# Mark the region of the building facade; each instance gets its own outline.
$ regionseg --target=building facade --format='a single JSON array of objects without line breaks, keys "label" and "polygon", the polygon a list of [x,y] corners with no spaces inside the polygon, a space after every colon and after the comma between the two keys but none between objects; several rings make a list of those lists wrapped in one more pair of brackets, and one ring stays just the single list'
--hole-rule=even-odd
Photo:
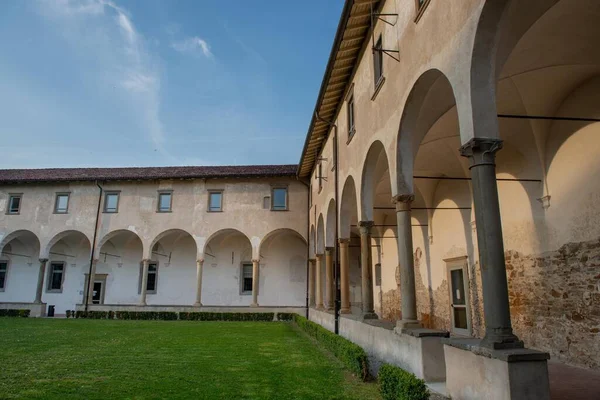
[{"label": "building facade", "polygon": [[[600,236],[599,179],[600,130],[599,117],[600,59],[597,51],[599,2],[582,0],[466,0],[458,2],[430,0],[346,1],[301,158],[298,175],[311,183],[310,248],[315,277],[311,303],[314,319],[332,327],[332,316],[318,311],[333,308],[334,291],[329,281],[337,250],[340,265],[341,329],[353,320],[377,317],[396,322],[399,331],[417,327],[449,332],[453,337],[482,339],[482,349],[537,349],[560,361],[593,369],[600,368]],[[366,338],[374,332],[353,324],[344,334],[377,351],[377,344]],[[445,345],[446,363],[457,347]],[[392,361],[412,368],[400,355]],[[464,393],[453,391],[455,398],[469,397]],[[352,335],[363,328],[364,338]]]},{"label": "building facade", "polygon": [[[206,167],[110,169],[8,170],[0,172],[0,244],[2,251],[0,262],[0,301],[4,308],[31,307],[39,314],[44,314],[50,305],[59,316],[84,305],[89,289],[91,309],[121,309],[125,307],[194,307],[229,306],[304,307],[306,301],[307,217],[307,187],[295,179],[296,166],[255,166],[251,167]],[[87,285],[91,274],[93,284]]]}]

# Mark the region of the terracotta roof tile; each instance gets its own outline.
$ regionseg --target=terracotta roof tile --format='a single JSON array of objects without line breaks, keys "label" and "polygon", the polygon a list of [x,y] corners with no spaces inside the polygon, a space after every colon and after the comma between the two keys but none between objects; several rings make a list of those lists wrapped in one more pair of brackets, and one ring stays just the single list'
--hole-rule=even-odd
[{"label": "terracotta roof tile", "polygon": [[0,184],[15,183],[82,181],[141,180],[170,179],[180,179],[243,178],[266,177],[296,176],[298,165],[250,165],[248,166],[191,166],[169,167],[137,167],[115,168],[63,168],[41,169],[0,169]]}]

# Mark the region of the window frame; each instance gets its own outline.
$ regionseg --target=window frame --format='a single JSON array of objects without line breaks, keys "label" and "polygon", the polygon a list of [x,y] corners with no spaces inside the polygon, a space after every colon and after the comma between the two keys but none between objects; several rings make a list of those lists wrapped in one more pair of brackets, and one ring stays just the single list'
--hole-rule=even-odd
[{"label": "window frame", "polygon": [[[156,212],[159,213],[171,213],[173,209],[173,190],[159,190],[157,193],[157,208]],[[161,197],[167,194],[170,196],[169,209],[167,210],[162,210],[161,207]]]},{"label": "window frame", "polygon": [[[212,189],[208,190],[208,197],[207,212],[215,213],[219,212],[223,212],[223,194],[224,190],[222,189]],[[220,196],[220,206],[218,210],[214,209],[216,210],[211,209],[211,198],[213,194],[219,194]]]},{"label": "window frame", "polygon": [[423,15],[426,9],[429,5],[431,1],[432,0],[423,0],[423,4],[420,4],[419,0],[415,0],[415,4],[416,14],[414,21],[417,24]]},{"label": "window frame", "polygon": [[[451,328],[451,333],[461,336],[470,337],[472,333],[471,306],[470,301],[470,278],[468,268],[468,256],[461,256],[442,260],[446,263],[447,280],[449,300],[449,309]],[[452,289],[452,278],[451,273],[455,270],[461,270],[463,278],[463,287],[465,298],[465,303],[464,307],[466,315],[467,329],[457,328],[455,326],[454,305]]]},{"label": "window frame", "polygon": [[9,270],[10,268],[10,260],[4,259],[0,259],[0,264],[6,264],[6,265],[4,273],[4,281],[2,286],[0,286],[0,292],[5,292],[6,286],[7,286]]},{"label": "window frame", "polygon": [[[57,192],[55,193],[54,214],[67,214],[69,213],[70,203],[70,192]],[[67,198],[67,205],[65,211],[59,211],[58,208],[59,197],[63,197],[61,196],[66,196]]]},{"label": "window frame", "polygon": [[355,106],[355,102],[353,90],[351,90],[346,100],[346,110],[347,114],[348,134],[347,144],[350,142],[356,133],[356,129]]},{"label": "window frame", "polygon": [[[120,192],[122,191],[115,190],[113,191],[106,191],[104,196],[103,213],[108,213],[112,214],[114,213],[118,213],[119,209],[120,197]],[[111,195],[116,195],[117,197],[117,202],[116,207],[114,211],[111,211],[107,209],[107,197]]]},{"label": "window frame", "polygon": [[248,291],[244,291],[244,267],[250,266],[251,275],[250,277],[251,281],[251,287],[253,286],[253,263],[251,262],[246,261],[240,263],[240,295],[246,296],[248,295],[252,295],[252,288]]},{"label": "window frame", "polygon": [[[61,293],[63,292],[65,276],[66,275],[67,263],[64,261],[49,261],[49,266],[47,276],[46,293]],[[60,289],[53,289],[52,286],[53,277],[54,265],[62,265],[62,273]]]},{"label": "window frame", "polygon": [[[289,186],[287,185],[272,185],[271,188],[271,205],[270,210],[273,211],[289,211]],[[285,191],[285,208],[280,208],[278,209],[274,208],[274,191],[278,189],[284,189]]]},{"label": "window frame", "polygon": [[373,51],[373,62],[374,80],[374,84],[376,89],[380,85],[383,78],[383,71],[384,73],[383,64],[383,37],[380,33],[379,36],[374,46]]},{"label": "window frame", "polygon": [[[156,275],[155,282],[155,286],[154,290],[150,290],[146,289],[146,294],[157,294],[158,290],[158,282],[159,262],[157,261],[152,260],[149,262],[148,269],[148,274],[150,274],[150,266],[155,264],[156,270],[154,273]],[[138,286],[138,294],[141,294],[142,285],[143,281],[143,262],[141,262],[140,265],[139,279]],[[148,283],[148,279],[146,282]]]},{"label": "window frame", "polygon": [[[22,207],[23,199],[23,193],[8,193],[8,200],[7,204],[6,215],[19,215]],[[12,200],[15,198],[19,198],[19,207],[17,211],[18,212],[11,212],[11,206]]]},{"label": "window frame", "polygon": [[323,171],[322,165],[323,161],[321,159],[318,164],[316,173],[316,177],[318,181],[318,193],[320,194],[323,188]]}]

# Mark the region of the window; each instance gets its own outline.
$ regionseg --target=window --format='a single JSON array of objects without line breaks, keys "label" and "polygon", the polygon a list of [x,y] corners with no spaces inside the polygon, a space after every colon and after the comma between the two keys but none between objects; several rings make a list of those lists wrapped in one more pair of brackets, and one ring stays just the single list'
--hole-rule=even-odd
[{"label": "window", "polygon": [[375,263],[375,286],[382,286],[381,263],[377,263],[376,265]]},{"label": "window", "polygon": [[8,269],[8,262],[6,261],[0,261],[0,291],[4,291],[6,286],[6,282]]},{"label": "window", "polygon": [[271,211],[284,211],[288,209],[288,191],[287,187],[272,187],[271,204]]},{"label": "window", "polygon": [[322,166],[322,162],[319,162],[317,176],[318,183],[318,187],[319,193],[321,192],[323,185],[323,179]]},{"label": "window", "polygon": [[374,74],[374,78],[375,88],[379,85],[383,76],[383,57],[382,36],[380,35],[374,47],[373,52]]},{"label": "window", "polygon": [[350,140],[353,136],[355,132],[355,123],[354,104],[354,100],[353,93],[348,99],[347,103],[348,125],[348,140]]},{"label": "window", "polygon": [[65,271],[65,262],[51,262],[49,271],[47,291],[50,292],[62,292],[62,288],[64,279]]},{"label": "window", "polygon": [[10,194],[9,197],[8,207],[7,210],[7,214],[19,214],[20,212],[20,208],[21,204],[22,196],[21,194]]},{"label": "window", "polygon": [[[147,294],[157,294],[158,262],[150,262],[148,266],[148,271],[146,289]],[[139,282],[138,287],[138,293],[141,293],[142,282],[143,272],[143,263],[141,263],[140,266]]]},{"label": "window", "polygon": [[222,210],[222,191],[210,191],[209,194],[209,204],[208,211],[211,212],[221,212]]},{"label": "window", "polygon": [[425,10],[429,4],[431,0],[415,0],[416,4],[416,13],[415,22],[418,22],[422,16]]},{"label": "window", "polygon": [[56,195],[55,208],[55,213],[59,213],[64,214],[68,213],[69,200],[70,194],[68,193],[57,193]]},{"label": "window", "polygon": [[171,212],[172,208],[172,192],[170,191],[167,191],[163,192],[159,192],[158,205],[158,212]]},{"label": "window", "polygon": [[265,196],[263,199],[263,203],[262,208],[266,210],[270,209],[271,201],[271,197],[269,196]]},{"label": "window", "polygon": [[104,202],[104,212],[107,213],[117,213],[118,211],[119,196],[119,192],[106,192]]},{"label": "window", "polygon": [[242,283],[241,294],[252,294],[253,278],[253,263],[244,263],[242,266]]}]

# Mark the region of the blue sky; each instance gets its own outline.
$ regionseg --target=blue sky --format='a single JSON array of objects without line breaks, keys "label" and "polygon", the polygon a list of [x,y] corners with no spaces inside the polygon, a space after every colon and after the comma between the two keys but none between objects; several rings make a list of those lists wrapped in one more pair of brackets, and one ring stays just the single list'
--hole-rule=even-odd
[{"label": "blue sky", "polygon": [[0,168],[181,165],[278,164],[298,162],[343,4],[343,0],[231,0],[226,2],[213,0],[3,0],[0,6]]}]

